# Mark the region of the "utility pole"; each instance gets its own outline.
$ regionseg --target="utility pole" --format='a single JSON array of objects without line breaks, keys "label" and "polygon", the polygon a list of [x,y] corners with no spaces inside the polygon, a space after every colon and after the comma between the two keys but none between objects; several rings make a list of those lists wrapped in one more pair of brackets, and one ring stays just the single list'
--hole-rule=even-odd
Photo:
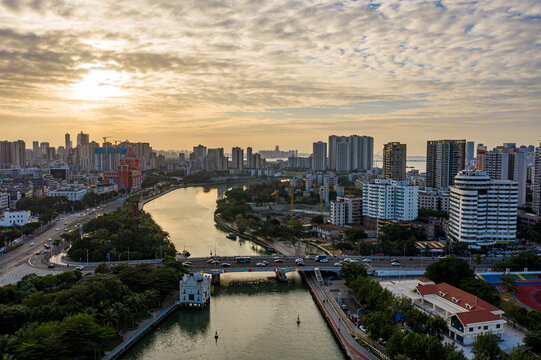
[{"label": "utility pole", "polygon": [[128,264],[130,260],[130,251],[128,246]]},{"label": "utility pole", "polygon": [[88,267],[89,260],[89,256],[88,249],[86,249],[87,265]]}]

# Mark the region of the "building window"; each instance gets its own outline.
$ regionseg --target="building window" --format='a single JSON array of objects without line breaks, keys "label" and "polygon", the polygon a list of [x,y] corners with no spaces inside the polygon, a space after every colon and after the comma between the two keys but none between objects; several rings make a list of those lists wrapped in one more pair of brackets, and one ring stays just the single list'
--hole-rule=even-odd
[{"label": "building window", "polygon": [[499,329],[500,328],[500,324],[497,324],[496,327],[497,328]]},{"label": "building window", "polygon": [[484,330],[488,330],[488,326],[484,326],[483,330],[484,328]]},{"label": "building window", "polygon": [[473,332],[474,330],[474,328],[469,328],[469,332]]}]

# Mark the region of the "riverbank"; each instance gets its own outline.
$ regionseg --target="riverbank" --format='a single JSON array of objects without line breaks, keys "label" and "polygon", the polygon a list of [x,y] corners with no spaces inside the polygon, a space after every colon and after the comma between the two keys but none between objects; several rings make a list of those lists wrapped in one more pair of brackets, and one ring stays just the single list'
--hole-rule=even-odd
[{"label": "riverbank", "polygon": [[352,334],[359,331],[354,329],[354,325],[345,317],[332,297],[328,295],[315,278],[313,274],[308,274],[302,271],[301,274],[307,285],[311,294],[331,329],[349,358],[355,360],[372,360],[387,359],[387,357],[381,353],[376,356],[370,351],[359,344]]},{"label": "riverbank", "polygon": [[[241,234],[238,230],[234,225],[227,222],[221,218],[221,216],[214,214],[214,220],[217,227],[227,232],[234,233],[242,239],[248,240],[253,242],[263,247],[268,251],[282,253],[274,244],[268,241],[261,237],[250,234],[249,235],[245,234]],[[288,255],[287,253],[283,255]]]},{"label": "riverbank", "polygon": [[178,291],[174,291],[172,295],[166,300],[161,308],[151,311],[149,317],[139,320],[137,327],[122,334],[123,341],[116,347],[102,358],[102,360],[110,360],[118,358],[122,355],[132,346],[146,334],[157,326],[162,321],[165,319],[178,308],[178,298],[179,296]]}]

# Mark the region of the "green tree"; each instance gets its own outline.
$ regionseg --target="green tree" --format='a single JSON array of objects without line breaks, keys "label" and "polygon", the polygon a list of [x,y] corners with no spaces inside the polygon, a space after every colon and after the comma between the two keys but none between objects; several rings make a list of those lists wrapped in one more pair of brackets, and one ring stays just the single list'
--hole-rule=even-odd
[{"label": "green tree", "polygon": [[527,346],[531,348],[534,352],[539,353],[541,353],[541,325],[537,330],[531,331],[525,336],[524,341]]},{"label": "green tree", "polygon": [[489,332],[490,333],[481,334],[476,337],[472,347],[472,352],[474,355],[474,360],[499,360],[505,358],[505,354],[498,345],[497,338],[493,334]]},{"label": "green tree", "polygon": [[505,286],[507,292],[511,293],[515,291],[516,289],[515,279],[513,277],[510,273],[505,273],[500,276],[501,282],[502,280],[502,285]]},{"label": "green tree", "polygon": [[324,217],[321,215],[317,215],[311,218],[311,223],[315,225],[319,225],[324,223]]},{"label": "green tree", "polygon": [[349,286],[349,283],[361,276],[364,277],[368,276],[367,272],[364,266],[354,263],[347,263],[343,265],[343,266],[340,270],[340,274],[339,272],[340,277],[344,279],[347,285]]},{"label": "green tree", "polygon": [[461,280],[468,278],[473,278],[475,273],[471,270],[467,261],[456,257],[447,257],[439,260],[429,265],[426,269],[425,276],[436,283],[440,283],[445,282],[456,287],[460,287]]}]

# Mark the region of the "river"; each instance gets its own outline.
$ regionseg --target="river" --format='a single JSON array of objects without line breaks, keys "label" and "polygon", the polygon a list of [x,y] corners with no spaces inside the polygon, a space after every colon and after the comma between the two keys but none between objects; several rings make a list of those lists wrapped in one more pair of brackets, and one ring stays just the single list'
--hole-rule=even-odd
[{"label": "river", "polygon": [[[204,310],[178,310],[129,350],[122,358],[131,360],[148,359],[247,359],[346,359],[340,347],[299,275],[295,273],[288,274],[289,283],[280,283],[268,278],[274,273],[247,273],[243,274],[226,274],[221,276],[221,284],[212,288],[210,306]],[[226,239],[225,233],[215,228],[212,216],[217,198],[223,195],[225,187],[206,189],[196,187],[176,190],[146,204],[145,208],[170,236],[178,250],[186,249],[196,256],[207,256],[216,247],[218,255],[255,255],[263,249],[247,241]],[[299,314],[302,323],[297,326],[296,321]],[[217,330],[219,335],[218,341],[213,338]]]}]

